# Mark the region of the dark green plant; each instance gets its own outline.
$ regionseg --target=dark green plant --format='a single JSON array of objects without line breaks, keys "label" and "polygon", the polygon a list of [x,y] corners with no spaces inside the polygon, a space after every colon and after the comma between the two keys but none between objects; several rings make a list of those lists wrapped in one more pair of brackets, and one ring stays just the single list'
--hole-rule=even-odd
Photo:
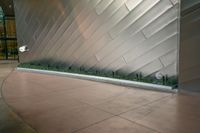
[{"label": "dark green plant", "polygon": [[91,69],[87,69],[84,67],[68,66],[67,64],[60,62],[56,64],[57,63],[49,63],[53,61],[51,60],[42,60],[38,61],[35,61],[24,63],[19,64],[18,67],[25,68],[39,69],[46,70],[57,71],[73,73],[78,73],[88,75],[92,75],[105,77],[109,77],[119,79],[129,80],[134,81],[144,82],[148,83],[159,84],[170,86],[174,87],[172,88],[177,88],[177,77],[173,76],[174,77],[169,77],[166,75],[161,78],[163,79],[156,79],[154,75],[146,76],[148,77],[143,77],[142,73],[132,73],[128,75],[122,72],[118,71],[113,71],[105,70],[107,71],[102,71],[98,69],[93,68]]}]

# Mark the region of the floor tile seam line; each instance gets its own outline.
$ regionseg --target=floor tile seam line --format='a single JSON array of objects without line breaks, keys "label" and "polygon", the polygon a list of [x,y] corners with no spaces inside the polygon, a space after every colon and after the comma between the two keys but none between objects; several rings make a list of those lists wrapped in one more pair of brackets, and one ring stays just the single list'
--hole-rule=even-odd
[{"label": "floor tile seam line", "polygon": [[110,117],[109,117],[97,122],[91,124],[87,126],[76,130],[71,133],[76,133],[80,131],[88,128],[103,122],[107,120],[111,119],[115,117],[118,117],[114,115]]},{"label": "floor tile seam line", "polygon": [[[53,94],[54,93],[59,92],[70,91],[76,89],[80,89],[78,88],[74,87],[76,88],[72,88],[65,90],[66,89],[62,89],[61,91],[56,90],[48,93],[44,93],[47,94],[48,96]],[[39,96],[41,95],[35,94],[31,94],[32,97],[33,96]],[[25,95],[26,96],[22,96],[22,98],[26,98],[27,97],[31,95]],[[90,86],[86,86],[84,87],[88,87]],[[44,88],[49,89],[47,87]],[[21,98],[21,97],[20,96],[20,98]]]},{"label": "floor tile seam line", "polygon": [[119,117],[118,116],[120,115],[116,114],[115,114],[111,112],[105,110],[97,107],[94,105],[84,102],[77,100],[82,103],[90,106],[94,108],[104,112],[105,113],[107,113],[113,116]]},{"label": "floor tile seam line", "polygon": [[[108,113],[115,116],[119,116],[130,111],[133,111],[141,108],[148,105],[158,101],[159,100],[164,98],[160,98],[158,99],[143,105],[139,106],[135,108],[128,109],[128,110],[118,114],[114,114],[111,112],[109,112],[103,109],[99,108],[94,105],[84,102],[83,102],[79,100],[78,101],[82,103],[86,104],[92,107],[102,111],[106,113]],[[164,99],[166,99],[167,97],[171,97],[169,96],[165,96]]]},{"label": "floor tile seam line", "polygon": [[[15,98],[11,98],[13,100],[21,99],[21,98],[27,98],[27,97],[33,96],[34,97],[42,96],[42,94],[31,94],[31,95],[24,95],[25,96],[15,97]],[[48,94],[48,93],[45,93],[45,94]],[[10,99],[10,98],[9,99]]]},{"label": "floor tile seam line", "polygon": [[167,97],[171,97],[169,96],[165,96],[164,98],[160,98],[158,99],[145,104],[137,107],[131,108],[126,111],[122,112],[116,115],[119,116],[130,111],[132,111],[142,108],[142,107],[150,105],[150,104],[158,102],[160,99],[166,99]]},{"label": "floor tile seam line", "polygon": [[78,101],[80,102],[87,105],[92,107],[96,109],[104,112],[105,113],[107,113],[113,116],[117,116],[116,115],[112,113],[97,107],[94,105],[84,102],[83,102],[79,100]]},{"label": "floor tile seam line", "polygon": [[35,128],[30,124],[24,120],[20,114],[18,113],[17,112],[14,108],[7,103],[3,96],[1,98],[8,107],[9,109],[10,110],[16,115],[19,120],[21,120],[22,124],[24,124],[28,126],[32,129],[34,129],[32,130],[36,133],[40,133],[35,129],[37,128]]},{"label": "floor tile seam line", "polygon": [[[83,81],[87,82],[87,81],[91,82],[95,82],[92,84],[84,87],[94,86],[95,85],[100,85],[96,83],[101,83],[97,81],[93,81],[85,79],[78,78],[72,77],[67,77],[67,78],[74,79]],[[26,70],[25,73],[30,73],[37,74],[46,75],[48,74],[44,74],[42,73],[28,72]],[[24,72],[24,71],[19,71],[14,69],[14,71],[20,72]],[[58,77],[66,78],[65,76],[63,77],[64,76],[60,76]],[[49,76],[55,76],[53,75],[48,75]],[[30,82],[34,82],[32,81],[30,80]],[[104,82],[103,84],[105,84]]]},{"label": "floor tile seam line", "polygon": [[[33,96],[33,97],[38,97],[38,96],[41,96],[41,94],[31,94],[31,95],[24,95],[25,96],[15,97],[15,98],[11,98],[12,100],[17,100],[17,99],[26,98],[31,96]],[[10,99],[10,98],[9,99]]]},{"label": "floor tile seam line", "polygon": [[[125,93],[126,93],[127,90],[125,90],[119,94],[112,96],[111,97],[106,99],[102,102],[95,104],[97,105],[109,102],[110,101],[115,99],[116,98],[117,98]],[[79,100],[78,101],[89,105],[101,110],[102,109],[98,108],[94,105],[84,102],[83,102]],[[102,111],[104,111],[103,109]],[[113,113],[113,115],[114,115],[114,114]]]},{"label": "floor tile seam line", "polygon": [[16,116],[21,120],[23,124],[25,124],[31,128],[31,130],[32,128],[35,133],[39,133],[39,131],[31,124],[25,120],[23,119],[22,114],[21,116],[19,112],[18,112],[13,108],[11,107],[13,106],[8,105],[12,112],[13,111],[16,115]]},{"label": "floor tile seam line", "polygon": [[[89,86],[93,86],[98,84],[96,82],[90,85],[86,85]],[[35,83],[37,82],[32,81],[34,80],[29,80],[29,82]],[[41,83],[37,83],[38,84],[40,84],[41,86]],[[47,76],[52,76],[50,75],[49,75]],[[67,78],[65,77],[64,77],[62,78]],[[70,79],[75,79],[73,78],[72,78]],[[36,74],[37,74],[37,73],[36,72]],[[79,79],[78,78],[78,80],[79,80]],[[81,80],[81,79],[80,78],[80,80]],[[84,81],[85,81],[85,80],[84,79]],[[43,86],[44,85],[42,85],[42,86]]]},{"label": "floor tile seam line", "polygon": [[0,89],[2,97],[1,98],[12,112],[21,120],[23,124],[25,124],[31,128],[31,130],[32,128],[34,132],[39,133],[33,126],[28,123],[23,119],[22,118],[11,106],[7,103],[5,98],[3,94],[3,87],[5,83],[5,82],[8,78],[13,72],[15,69],[16,68],[12,68],[9,74],[6,76],[5,77],[1,85],[0,84]]},{"label": "floor tile seam line", "polygon": [[4,75],[4,79],[3,79],[1,84],[0,87],[1,96],[5,102],[5,100],[3,94],[3,87],[5,83],[5,82],[11,74],[12,73],[14,69],[10,69],[12,70],[5,76]]},{"label": "floor tile seam line", "polygon": [[107,99],[112,100],[121,96],[126,93],[128,93],[126,92],[128,91],[126,87],[125,90],[122,90],[124,91],[116,95],[109,98]]},{"label": "floor tile seam line", "polygon": [[127,92],[127,90],[123,90],[125,91],[119,93],[119,94],[109,97],[111,98],[104,99],[106,100],[97,104],[95,105],[97,105],[101,104],[106,103],[115,99],[121,96]]},{"label": "floor tile seam line", "polygon": [[150,105],[150,104],[158,102],[160,99],[165,99],[170,96],[165,96],[165,97],[157,99],[158,100],[154,100],[150,102],[137,107],[130,109],[119,114],[118,115],[118,116],[128,112],[131,111],[132,111],[142,108],[142,107]]},{"label": "floor tile seam line", "polygon": [[[39,86],[43,87],[47,89],[49,88],[44,86],[44,85],[42,85],[41,83],[39,83]],[[95,83],[91,85],[83,86],[83,87],[90,87],[90,86],[93,86],[96,85]],[[78,89],[78,87],[73,87],[69,89]],[[36,83],[33,82],[33,81],[29,81],[35,84],[35,85]],[[37,84],[38,84],[38,83]],[[80,87],[79,88],[80,88]]]},{"label": "floor tile seam line", "polygon": [[150,129],[156,132],[157,133],[163,133],[157,130],[142,124],[135,121],[130,120],[120,116],[117,117],[120,117],[122,119],[126,120],[137,125],[139,125],[146,128]]},{"label": "floor tile seam line", "polygon": [[[102,111],[106,113],[108,113],[112,115],[117,116],[117,115],[102,109],[97,107],[97,105],[109,102],[111,100],[113,100],[109,98],[104,101],[95,105],[89,104],[89,103],[78,100],[77,101],[82,103],[85,104],[86,104],[92,107]],[[121,94],[116,97],[118,97],[124,94],[124,92],[125,94],[127,90],[124,90]],[[112,96],[113,99],[115,99],[115,96]]]}]

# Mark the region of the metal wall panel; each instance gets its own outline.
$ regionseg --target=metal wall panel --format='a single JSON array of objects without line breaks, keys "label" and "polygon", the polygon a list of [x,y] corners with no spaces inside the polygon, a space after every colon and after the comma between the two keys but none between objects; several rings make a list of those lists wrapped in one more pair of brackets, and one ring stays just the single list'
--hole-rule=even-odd
[{"label": "metal wall panel", "polygon": [[161,69],[160,70],[159,72],[163,75],[167,75],[170,76],[168,77],[173,76],[177,74],[177,62],[173,62],[172,64],[168,65],[168,66]]},{"label": "metal wall panel", "polygon": [[161,16],[152,23],[148,25],[148,26],[143,29],[143,31],[144,35],[148,38],[150,37],[163,28],[172,22],[176,19],[177,19],[178,15],[177,17],[178,12],[178,8],[176,6],[174,7],[173,8],[173,9],[167,11]]},{"label": "metal wall panel", "polygon": [[[112,52],[107,55],[104,56],[104,57],[99,64],[96,65],[99,66],[100,64],[101,68],[105,68],[108,65],[112,66],[113,61],[114,61],[120,57],[124,55],[123,54],[127,52],[128,49],[133,48],[145,40],[145,39],[144,35],[140,32],[139,33],[130,38],[123,43],[119,46],[114,49],[116,50]],[[109,62],[111,63],[108,63]]]},{"label": "metal wall panel", "polygon": [[152,36],[147,40],[144,41],[144,42],[133,49],[130,49],[124,56],[124,57],[126,61],[126,62],[130,62],[135,59],[144,54],[152,49],[152,47],[154,47],[158,45],[167,39],[175,34],[177,34],[177,21],[174,21],[168,25],[164,28]]},{"label": "metal wall panel", "polygon": [[153,0],[155,1],[150,0],[146,0],[140,4],[133,10],[121,21],[109,32],[114,39],[120,32],[121,32],[127,28],[132,24],[135,22],[152,8],[160,1],[158,0]]},{"label": "metal wall panel", "polygon": [[132,10],[142,2],[144,0],[127,0],[125,4],[126,4],[126,5],[130,12]]},{"label": "metal wall panel", "polygon": [[180,50],[179,73],[180,74],[179,78],[180,88],[184,90],[200,92],[200,59],[199,61],[200,53],[199,51],[200,47],[199,43],[200,41],[200,1],[198,0],[182,0],[182,4],[181,9],[182,7],[181,14],[181,33],[180,46]]},{"label": "metal wall panel", "polygon": [[[165,14],[166,13],[168,12],[166,11],[171,11],[170,9],[172,8],[172,4],[169,1],[165,2],[167,1],[162,1],[156,5],[155,6],[155,7],[151,9],[139,19],[134,23],[127,29],[120,34],[120,35],[123,34],[127,35],[128,34],[133,34],[147,27],[152,27],[150,26],[149,25],[156,23],[156,21],[161,19],[161,15]],[[155,25],[159,26],[156,24],[155,24]]]},{"label": "metal wall panel", "polygon": [[144,77],[148,76],[157,71],[158,71],[163,68],[163,66],[159,59],[157,59],[153,61],[143,67],[136,71],[141,72],[142,72]]},{"label": "metal wall panel", "polygon": [[128,72],[133,72],[151,62],[160,57],[164,55],[170,51],[177,49],[177,45],[174,44],[177,44],[178,40],[177,34],[176,34],[172,36],[163,42],[156,46],[152,48],[148,51],[143,54],[134,60],[129,63],[125,66],[120,69],[128,74],[130,73]]},{"label": "metal wall panel", "polygon": [[178,30],[178,24],[179,0],[54,0],[50,2],[47,0],[34,1],[36,0],[14,0],[16,16],[17,32],[19,45],[28,45],[30,51],[26,53],[20,53],[20,62],[49,59],[51,64],[61,64],[66,63],[67,66],[72,65],[89,69],[97,68],[101,70],[123,71],[129,74],[133,72],[142,72],[146,76],[161,71],[165,74],[175,76],[177,75],[176,68],[172,67],[177,64]]},{"label": "metal wall panel", "polygon": [[178,55],[177,50],[173,50],[175,51],[171,51],[165,55],[161,57],[160,56],[160,60],[165,67],[166,67],[171,64],[177,61],[173,58],[173,57],[177,55],[177,53]]},{"label": "metal wall panel", "polygon": [[102,0],[96,7],[96,12],[99,16],[102,12],[103,14],[103,11],[115,0]]}]

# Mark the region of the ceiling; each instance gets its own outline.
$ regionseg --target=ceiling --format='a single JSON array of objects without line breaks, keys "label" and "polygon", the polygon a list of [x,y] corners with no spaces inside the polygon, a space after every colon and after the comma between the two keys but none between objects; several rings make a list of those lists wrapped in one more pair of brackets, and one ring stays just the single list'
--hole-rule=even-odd
[{"label": "ceiling", "polygon": [[1,6],[3,10],[5,15],[8,16],[13,16],[14,14],[13,1],[14,0],[0,0],[0,6]]}]

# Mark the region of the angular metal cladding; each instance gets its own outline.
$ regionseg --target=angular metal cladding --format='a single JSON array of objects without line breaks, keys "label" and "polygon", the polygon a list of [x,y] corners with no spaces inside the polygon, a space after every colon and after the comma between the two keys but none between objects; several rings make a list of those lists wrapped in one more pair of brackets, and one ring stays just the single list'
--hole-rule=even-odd
[{"label": "angular metal cladding", "polygon": [[22,62],[46,59],[50,60],[51,64],[55,64],[61,62],[66,64],[66,66],[75,65],[79,67],[83,66],[87,66],[87,69],[97,68],[101,70],[110,70],[114,71],[125,70],[127,74],[140,71],[146,75],[161,71],[167,75],[177,76],[177,70],[172,67],[168,67],[172,64],[177,64],[177,54],[174,54],[174,51],[178,51],[178,37],[179,31],[177,26],[179,22],[178,20],[179,2],[175,0],[146,0],[59,0],[52,2],[45,0],[41,1],[29,0],[29,3],[25,0],[14,0],[17,25],[17,33],[20,46],[27,45],[30,50],[25,54],[27,55],[20,54],[20,61]]},{"label": "angular metal cladding", "polygon": [[190,1],[186,0],[182,0],[181,9],[181,22],[180,27],[181,29],[180,42],[179,67],[179,78],[180,88],[187,91],[193,91],[200,92],[200,81],[199,83],[200,75],[200,61],[199,59],[200,55],[199,51],[200,47],[199,43],[200,41],[200,2],[199,0],[192,0]]}]

